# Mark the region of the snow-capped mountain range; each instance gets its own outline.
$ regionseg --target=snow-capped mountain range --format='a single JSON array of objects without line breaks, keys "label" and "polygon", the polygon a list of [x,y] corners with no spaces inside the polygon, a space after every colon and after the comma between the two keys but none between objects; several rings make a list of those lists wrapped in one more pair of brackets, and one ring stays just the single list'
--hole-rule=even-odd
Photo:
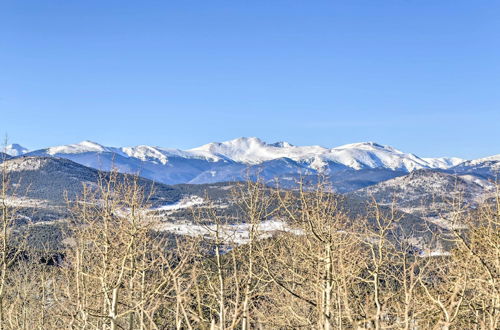
[{"label": "snow-capped mountain range", "polygon": [[[107,147],[91,141],[84,141],[77,144],[64,145],[43,149],[47,155],[56,156],[87,153],[114,153],[121,156],[139,159],[143,161],[155,161],[165,165],[171,157],[208,160],[213,162],[224,161],[229,161],[252,165],[282,158],[287,158],[299,162],[310,164],[312,168],[319,170],[329,162],[334,162],[358,170],[365,168],[384,168],[409,171],[425,168],[436,168],[445,169],[460,164],[466,160],[458,158],[420,158],[416,155],[402,152],[392,147],[378,144],[374,142],[366,142],[349,144],[329,149],[321,146],[295,146],[285,142],[280,142],[268,144],[257,138],[240,138],[224,142],[214,142],[195,148],[187,150],[171,149],[141,145],[133,147]],[[17,156],[28,153],[27,149],[17,144],[7,146],[6,153],[12,156]]]},{"label": "snow-capped mountain range", "polygon": [[313,169],[320,170],[332,162],[357,170],[368,168],[387,168],[393,170],[401,170],[410,171],[422,168],[447,168],[465,161],[458,158],[433,158],[423,159],[411,154],[404,153],[389,146],[385,146],[372,142],[355,143],[329,149],[319,146],[294,146],[286,142],[280,142],[268,144],[257,138],[241,138],[221,143],[211,143],[187,151],[197,155],[202,155],[209,159],[217,160],[226,159],[247,164],[257,164],[281,158],[288,158],[298,162],[309,164]]},{"label": "snow-capped mountain range", "polygon": [[355,189],[421,169],[432,169],[444,171],[452,171],[460,166],[477,167],[486,162],[497,166],[500,161],[500,155],[471,161],[458,158],[421,158],[413,154],[403,152],[392,147],[371,142],[355,143],[332,148],[317,146],[295,146],[285,142],[268,144],[257,138],[251,137],[211,143],[188,150],[172,149],[142,145],[133,147],[108,147],[87,140],[77,144],[65,145],[30,151],[16,144],[5,147],[5,153],[15,157],[23,155],[59,157],[69,159],[86,166],[104,170],[114,167],[123,172],[138,173],[142,176],[163,183],[208,183],[222,181],[240,180],[248,176],[259,174],[262,178],[270,180],[277,177],[286,180],[293,180],[299,177],[322,174],[345,178],[350,177],[349,182],[357,182],[352,188],[348,185],[343,190]]}]

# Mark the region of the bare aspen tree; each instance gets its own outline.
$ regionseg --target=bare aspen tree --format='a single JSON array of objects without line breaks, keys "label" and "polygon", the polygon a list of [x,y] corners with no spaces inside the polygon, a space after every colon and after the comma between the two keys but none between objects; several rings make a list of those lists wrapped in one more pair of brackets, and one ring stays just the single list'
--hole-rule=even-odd
[{"label": "bare aspen tree", "polygon": [[255,327],[260,321],[253,318],[251,311],[259,308],[253,304],[255,296],[259,294],[259,290],[264,290],[263,286],[266,285],[262,281],[262,270],[260,265],[262,261],[258,256],[258,250],[261,249],[261,233],[260,226],[263,221],[270,220],[276,213],[276,204],[270,190],[265,187],[263,183],[248,180],[245,184],[238,187],[239,189],[233,193],[233,197],[240,210],[239,217],[242,222],[248,226],[248,240],[244,246],[233,252],[240,257],[241,268],[239,277],[243,285],[242,301],[241,306],[242,311],[241,324],[241,329],[246,330]]},{"label": "bare aspen tree", "polygon": [[377,330],[385,327],[392,322],[387,316],[390,312],[388,309],[390,305],[390,270],[392,258],[397,248],[391,238],[394,238],[393,232],[400,219],[393,204],[388,212],[384,212],[378,204],[374,201],[372,204],[372,213],[373,223],[366,221],[364,235],[360,236],[361,243],[365,246],[368,252],[368,256],[365,260],[364,268],[366,275],[358,278],[368,285],[367,303],[364,308],[365,322],[365,327],[373,326]]},{"label": "bare aspen tree", "polygon": [[[497,329],[500,325],[500,207],[500,187],[496,184],[496,192],[492,202],[481,205],[477,210],[470,212],[461,212],[454,220],[458,222],[453,231],[455,247],[453,254],[454,266],[448,277],[453,276],[457,271],[462,277],[467,279],[467,290],[463,290],[464,299],[463,304],[467,304],[467,311],[463,312],[466,322],[472,324],[481,329]],[[462,226],[466,224],[466,229]]]},{"label": "bare aspen tree", "polygon": [[161,276],[170,267],[175,267],[174,263],[165,254],[165,242],[154,239],[151,234],[155,224],[148,212],[147,196],[137,177],[122,176],[114,172],[101,176],[98,187],[85,187],[82,198],[76,201],[74,208],[74,224],[71,228],[71,235],[67,238],[72,243],[67,250],[67,259],[65,263],[65,279],[60,283],[66,287],[58,298],[62,314],[68,317],[70,326],[78,328],[83,327],[106,329],[148,329],[155,328],[155,322],[163,317],[160,312],[165,310],[165,306],[158,306],[159,298],[173,289],[168,278]]},{"label": "bare aspen tree", "polygon": [[224,214],[214,201],[207,200],[206,204],[194,212],[195,222],[203,227],[206,233],[199,250],[199,260],[193,264],[193,273],[197,278],[194,285],[190,291],[196,302],[192,312],[197,314],[197,327],[203,328],[234,329],[240,328],[249,329],[255,327],[259,322],[253,311],[258,308],[254,299],[259,295],[259,291],[264,284],[261,280],[257,251],[260,240],[260,223],[270,217],[273,212],[271,204],[271,191],[260,183],[247,182],[234,187],[232,194],[232,205],[237,208],[234,215]]},{"label": "bare aspen tree", "polygon": [[14,182],[11,182],[11,178],[8,167],[9,165],[5,157],[1,160],[0,187],[0,329],[5,329],[6,325],[5,318],[5,310],[7,302],[5,298],[8,275],[14,264],[22,254],[24,247],[24,241],[21,237],[14,242],[16,221],[19,220],[19,214],[21,207],[18,203],[16,206],[16,200],[18,197]]},{"label": "bare aspen tree", "polygon": [[[300,327],[312,327],[324,329],[342,328],[348,324],[352,325],[357,321],[354,319],[350,297],[351,276],[356,274],[357,244],[352,231],[352,223],[342,208],[341,198],[331,193],[321,184],[310,190],[301,184],[298,192],[277,192],[283,217],[299,231],[300,235],[283,235],[272,245],[263,252],[266,272],[268,277],[284,294],[282,302],[287,311],[285,318],[277,321],[286,323],[280,326]],[[292,301],[299,303],[293,307]],[[343,274],[347,279],[340,279]]]},{"label": "bare aspen tree", "polygon": [[25,254],[23,259],[18,261],[9,274],[6,292],[9,302],[5,312],[5,324],[7,329],[56,329],[64,326],[64,322],[58,317],[54,311],[53,300],[53,291],[59,289],[54,284],[54,280],[58,275],[58,270],[56,266],[48,266],[49,263],[54,262],[47,251],[32,251]]},{"label": "bare aspen tree", "polygon": [[403,234],[394,238],[395,242],[395,249],[391,254],[391,258],[390,262],[392,266],[389,277],[393,279],[390,289],[391,293],[395,295],[395,299],[391,299],[391,315],[393,326],[397,328],[408,330],[416,328],[420,323],[421,319],[426,317],[428,310],[423,304],[422,293],[420,290],[420,281],[430,275],[429,271],[432,271],[432,262],[431,258],[419,256],[420,251],[416,249],[412,243],[414,231],[407,234]]},{"label": "bare aspen tree", "polygon": [[[204,226],[207,233],[205,236],[199,251],[199,261],[194,265],[195,269],[194,274],[199,277],[196,282],[195,288],[202,297],[200,297],[198,309],[201,313],[199,316],[201,323],[211,328],[226,329],[229,314],[230,304],[227,300],[229,296],[228,291],[228,283],[230,274],[230,270],[234,265],[234,261],[224,255],[225,249],[234,243],[228,231],[223,228],[228,223],[228,219],[219,213],[214,202],[209,200],[204,208],[194,211],[195,222]],[[208,315],[202,312],[203,309],[208,309]],[[212,316],[217,315],[216,319]]]},{"label": "bare aspen tree", "polygon": [[468,277],[460,270],[456,271],[454,260],[445,258],[444,260],[434,259],[432,260],[435,264],[433,268],[433,274],[427,278],[420,278],[419,281],[427,299],[426,302],[430,307],[427,311],[427,317],[421,322],[426,324],[429,328],[445,330],[458,323],[461,309],[463,305],[465,292],[468,286]]}]

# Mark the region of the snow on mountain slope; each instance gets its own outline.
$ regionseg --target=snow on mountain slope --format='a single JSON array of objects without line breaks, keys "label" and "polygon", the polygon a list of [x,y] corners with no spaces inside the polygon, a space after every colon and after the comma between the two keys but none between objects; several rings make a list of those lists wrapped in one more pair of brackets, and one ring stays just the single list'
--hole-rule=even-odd
[{"label": "snow on mountain slope", "polygon": [[467,175],[461,176],[426,169],[411,172],[412,173],[382,182],[372,186],[358,190],[355,194],[364,194],[375,197],[379,201],[383,203],[392,203],[395,197],[399,197],[401,203],[406,203],[411,205],[415,204],[414,200],[419,198],[420,202],[418,204],[422,203],[421,198],[425,197],[429,197],[427,202],[435,202],[439,200],[447,201],[451,201],[454,194],[458,195],[467,200],[473,200],[482,194],[487,190],[493,189],[493,184],[475,177]]},{"label": "snow on mountain slope", "polygon": [[125,147],[120,148],[104,146],[90,141],[84,141],[80,143],[54,147],[38,150],[28,153],[31,156],[47,156],[65,158],[86,166],[101,170],[108,171],[113,168],[124,173],[139,174],[139,175],[157,182],[170,184],[183,183],[187,183],[205,171],[216,170],[228,162],[226,161],[218,162],[208,161],[205,157],[180,150],[174,149],[167,149],[147,146]]},{"label": "snow on mountain slope", "polygon": [[268,144],[253,136],[252,138],[242,138],[220,143],[210,143],[197,148],[191,149],[189,151],[215,160],[220,159],[227,159],[248,164],[256,164],[279,158],[289,158],[295,161],[307,163],[314,169],[320,169],[326,166],[328,162],[334,162],[357,170],[367,168],[384,168],[408,171],[425,168],[447,168],[457,164],[463,160],[456,158],[423,159],[411,154],[404,153],[394,148],[371,142],[349,144],[329,149],[319,146],[294,146],[286,142],[280,142],[272,144]]},{"label": "snow on mountain slope", "polygon": [[195,154],[202,155],[210,159],[230,159],[234,161],[249,164],[256,164],[280,158],[289,158],[296,161],[300,161],[315,157],[327,152],[328,149],[318,146],[308,146],[300,147],[294,146],[286,142],[280,142],[272,144],[268,144],[257,138],[253,137],[249,138],[240,138],[220,143],[218,142],[211,143],[195,148],[187,150]]},{"label": "snow on mountain slope", "polygon": [[431,168],[433,168],[446,169],[457,165],[466,161],[465,159],[454,157],[447,158],[445,157],[442,157],[438,158],[421,158],[429,164]]},{"label": "snow on mountain slope", "polygon": [[66,154],[74,154],[92,152],[101,152],[112,151],[113,148],[108,148],[94,142],[86,140],[81,142],[77,144],[73,144],[60,146],[51,147],[46,150],[47,155]]},{"label": "snow on mountain slope", "polygon": [[472,174],[476,176],[480,176],[483,178],[494,181],[498,181],[500,177],[500,154],[492,156],[473,160],[472,160],[461,163],[448,169],[447,168],[447,172],[453,173],[464,174]]},{"label": "snow on mountain slope", "polygon": [[177,149],[169,149],[157,147],[142,145],[131,147],[107,147],[91,141],[86,140],[76,144],[65,145],[47,148],[45,152],[49,155],[77,154],[88,153],[113,153],[121,156],[133,158],[145,161],[156,161],[164,165],[168,162],[168,157],[195,158],[200,159],[204,159],[203,155],[188,152]]},{"label": "snow on mountain slope", "polygon": [[14,157],[22,155],[28,152],[28,149],[25,148],[18,144],[14,144],[7,145],[2,152]]},{"label": "snow on mountain slope", "polygon": [[468,162],[471,165],[475,165],[486,162],[496,161],[500,161],[500,154],[496,154],[498,155],[495,155],[478,159],[472,160]]},{"label": "snow on mountain slope", "polygon": [[389,146],[385,146],[372,142],[350,144],[334,148],[330,150],[326,157],[355,169],[372,168],[386,168],[394,170],[400,170],[411,171],[417,169],[430,167],[428,163],[422,159],[412,154],[407,154],[400,151]]},{"label": "snow on mountain slope", "polygon": [[162,148],[143,145],[133,147],[123,147],[115,150],[115,152],[120,153],[124,156],[139,159],[143,161],[151,161],[159,163],[166,165],[169,161],[169,157],[174,157],[190,159],[205,159],[203,157],[196,155],[177,149],[168,149]]},{"label": "snow on mountain slope", "polygon": [[369,200],[373,198],[382,205],[389,205],[395,202],[399,208],[406,212],[414,214],[436,223],[445,227],[451,226],[446,220],[448,213],[453,211],[458,201],[465,207],[475,206],[489,196],[494,189],[494,185],[488,181],[472,175],[455,175],[433,170],[425,169],[414,171],[409,174],[375,184],[371,186],[355,191],[352,195]]},{"label": "snow on mountain slope", "polygon": [[92,141],[86,140],[79,143],[50,147],[46,149],[41,149],[47,154],[53,156],[61,154],[72,154],[95,153],[112,152],[121,154],[120,149],[112,147],[107,147]]}]

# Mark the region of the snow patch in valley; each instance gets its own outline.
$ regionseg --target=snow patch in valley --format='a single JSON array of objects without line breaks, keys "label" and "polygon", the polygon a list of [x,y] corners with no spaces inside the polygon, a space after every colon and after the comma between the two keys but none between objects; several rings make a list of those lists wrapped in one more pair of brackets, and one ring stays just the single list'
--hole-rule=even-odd
[{"label": "snow patch in valley", "polygon": [[153,209],[155,211],[170,211],[188,208],[191,207],[198,205],[202,205],[204,203],[204,199],[198,196],[194,195],[190,196],[187,196],[176,202],[177,203],[164,205]]},{"label": "snow patch in valley", "polygon": [[34,171],[39,170],[47,164],[47,159],[43,159],[31,157],[24,158],[16,158],[8,161],[4,163],[5,169],[10,172]]},{"label": "snow patch in valley", "polygon": [[495,186],[494,183],[482,178],[472,175],[460,175],[462,176],[458,176],[468,182],[476,184],[482,187],[483,188],[490,190],[493,190]]},{"label": "snow patch in valley", "polygon": [[[195,237],[202,236],[209,239],[214,238],[217,230],[217,225],[213,224],[207,225],[196,224],[188,221],[181,221],[177,222],[166,222],[161,224],[157,229],[161,231],[165,231],[180,235],[185,235]],[[245,244],[249,242],[249,235],[252,224],[242,223],[240,224],[235,224],[219,225],[219,235],[225,244]],[[292,228],[284,221],[275,219],[271,220],[265,221],[257,225],[257,229],[260,239],[272,237],[274,233],[283,232],[289,232],[298,235],[304,234],[301,230]]]},{"label": "snow patch in valley", "polygon": [[21,196],[8,196],[8,197],[4,199],[0,199],[3,202],[9,207],[16,208],[28,208],[45,209],[49,208],[49,203],[45,200],[38,199],[25,197]]}]

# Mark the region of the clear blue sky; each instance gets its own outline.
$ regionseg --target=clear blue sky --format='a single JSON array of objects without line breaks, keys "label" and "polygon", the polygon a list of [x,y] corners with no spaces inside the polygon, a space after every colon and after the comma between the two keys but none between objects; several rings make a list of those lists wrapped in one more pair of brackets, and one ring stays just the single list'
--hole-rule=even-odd
[{"label": "clear blue sky", "polygon": [[53,145],[73,143],[88,139],[107,145],[126,145],[147,144],[169,147],[190,148],[211,141],[221,141],[243,136],[257,136],[268,142],[285,140],[298,145],[318,144],[329,147],[360,141],[375,141],[423,156],[457,156],[473,158],[500,153],[500,1],[468,0],[305,0],[199,1],[21,0],[0,0],[0,134],[8,134],[10,139],[32,149]]}]

